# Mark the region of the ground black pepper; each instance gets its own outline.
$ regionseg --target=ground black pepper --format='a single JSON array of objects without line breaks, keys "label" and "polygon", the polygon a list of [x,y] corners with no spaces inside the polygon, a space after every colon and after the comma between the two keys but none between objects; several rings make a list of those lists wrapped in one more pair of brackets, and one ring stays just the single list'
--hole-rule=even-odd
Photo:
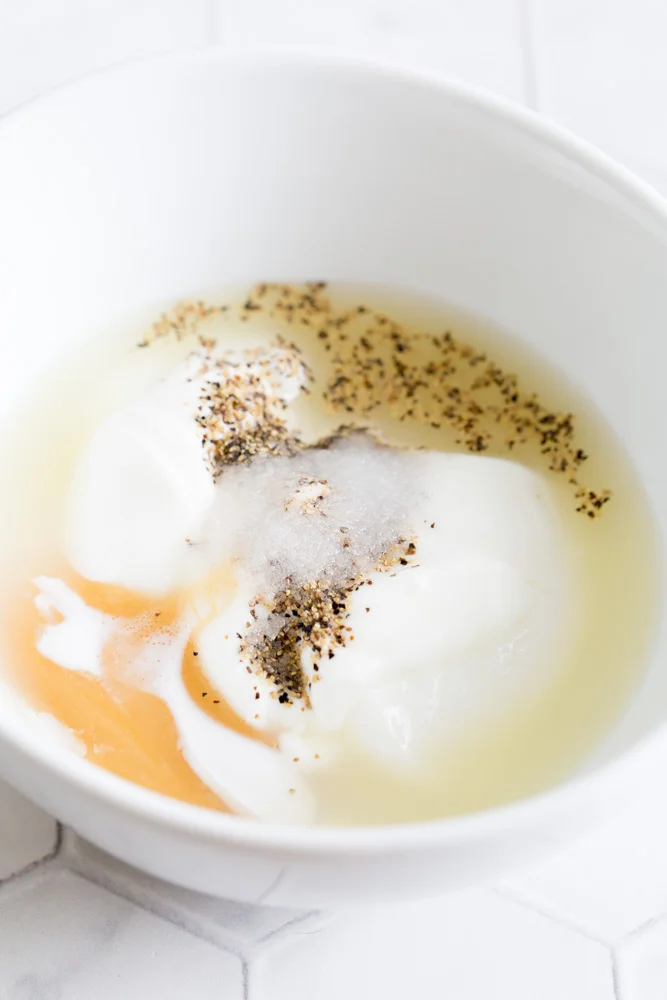
[{"label": "ground black pepper", "polygon": [[[331,660],[335,655],[335,649],[344,646],[355,638],[346,622],[349,615],[349,602],[351,595],[369,582],[363,574],[334,585],[324,579],[296,586],[291,583],[269,600],[261,596],[255,597],[253,607],[263,606],[270,617],[278,620],[278,627],[270,635],[252,624],[239,644],[240,655],[252,673],[261,672],[274,683],[279,693],[278,699],[281,705],[300,698],[308,702],[309,681],[303,671],[302,656],[306,650],[313,661],[325,655]],[[416,552],[416,542],[400,539],[388,547],[377,568],[381,573],[398,564],[408,566],[408,549],[412,557]],[[314,662],[313,671],[318,674],[318,666]]]},{"label": "ground black pepper", "polygon": [[[437,335],[409,331],[393,319],[362,304],[342,311],[333,307],[322,281],[298,285],[257,284],[240,308],[260,312],[288,323],[316,327],[318,337],[331,352],[331,373],[323,394],[330,407],[357,418],[368,418],[378,407],[387,406],[399,421],[414,420],[436,429],[446,424],[456,431],[459,446],[475,454],[487,452],[491,447],[512,449],[536,442],[550,472],[566,475],[576,498],[575,510],[596,518],[611,498],[610,490],[592,490],[579,482],[580,467],[589,459],[586,451],[575,442],[575,416],[550,410],[535,394],[523,392],[515,375],[507,372],[471,345],[457,341],[449,330]],[[210,306],[198,302],[181,304],[171,314],[163,316],[153,329],[152,337],[174,332],[179,338],[196,331],[200,321],[230,307]],[[252,459],[255,445],[232,440],[218,460],[222,463]],[[274,447],[290,449],[279,429],[267,427],[267,440],[260,440],[257,447],[265,453]]]},{"label": "ground black pepper", "polygon": [[[159,319],[141,348],[159,336],[196,337],[203,352],[213,352],[216,343],[198,333],[202,322],[216,315],[251,320],[254,314],[313,329],[313,338],[328,355],[329,371],[322,393],[329,408],[344,415],[348,428],[368,421],[382,407],[399,421],[413,421],[436,430],[449,426],[460,448],[475,454],[536,446],[548,472],[566,477],[575,497],[575,510],[593,521],[610,501],[610,490],[594,490],[580,483],[580,473],[589,456],[576,440],[575,415],[554,410],[520,386],[517,378],[470,345],[457,341],[449,330],[436,335],[409,331],[390,317],[361,304],[345,310],[333,308],[323,281],[299,286],[259,283],[239,305],[209,306],[202,302],[183,303]],[[302,650],[334,659],[336,649],[350,639],[345,626],[351,594],[362,585],[372,585],[372,579],[359,577],[333,585],[325,580],[283,589],[268,601],[256,597],[244,635],[236,634],[249,672],[261,671],[275,683],[280,703],[308,698],[308,684],[301,665]],[[238,380],[209,381],[197,418],[202,434],[202,443],[212,474],[217,477],[226,466],[251,461],[258,455],[293,455],[304,445],[288,431],[282,402],[271,395],[254,359],[238,366]],[[293,501],[316,514],[327,489],[326,481],[304,480]],[[405,566],[416,553],[415,541],[400,541],[381,568]],[[280,625],[264,635],[257,628],[257,607],[261,601]],[[293,372],[301,365],[310,378],[298,348],[276,337]]]}]

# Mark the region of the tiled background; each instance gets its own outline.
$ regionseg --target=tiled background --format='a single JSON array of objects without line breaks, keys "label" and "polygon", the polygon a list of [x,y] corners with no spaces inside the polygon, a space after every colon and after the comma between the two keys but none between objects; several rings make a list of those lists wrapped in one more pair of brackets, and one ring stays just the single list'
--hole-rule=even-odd
[{"label": "tiled background", "polygon": [[[6,787],[0,786],[0,1000],[324,1000],[415,997],[457,1000],[667,1000],[667,796],[649,800],[553,860],[497,885],[429,902],[334,917],[292,913],[222,903],[162,885],[98,854]],[[0,113],[54,84],[94,67],[137,54],[216,42],[224,46],[315,45],[357,52],[440,71],[484,86],[533,107],[591,140],[667,193],[667,1],[659,0],[174,0],[0,0]]]}]

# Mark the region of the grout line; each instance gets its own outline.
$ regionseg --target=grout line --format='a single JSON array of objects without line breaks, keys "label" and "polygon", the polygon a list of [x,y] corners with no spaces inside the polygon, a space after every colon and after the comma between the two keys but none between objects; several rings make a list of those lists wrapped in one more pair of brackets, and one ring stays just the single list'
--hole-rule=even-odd
[{"label": "grout line", "polygon": [[62,823],[56,820],[56,835],[53,850],[42,860],[53,860],[59,855],[63,847],[65,829]]},{"label": "grout line", "polygon": [[614,1000],[622,1000],[619,976],[619,971],[616,950],[612,948],[611,955],[611,960],[612,984]]},{"label": "grout line", "polygon": [[265,963],[266,955],[264,952],[258,952],[244,961],[243,968],[243,991],[242,996],[243,1000],[261,1000],[266,995],[261,986],[264,978],[260,971]]},{"label": "grout line", "polygon": [[521,71],[525,104],[532,110],[539,111],[539,94],[536,49],[535,28],[535,0],[516,0],[518,5],[519,37],[521,52]]},{"label": "grout line", "polygon": [[646,931],[650,930],[654,927],[663,922],[667,916],[666,912],[662,912],[649,918],[627,932],[621,939],[622,942],[630,941],[640,936]]},{"label": "grout line", "polygon": [[61,853],[66,860],[74,856],[78,853],[77,848],[77,844],[80,836],[74,832],[71,827],[64,827],[62,835]]},{"label": "grout line", "polygon": [[265,963],[267,953],[263,951],[259,950],[250,954],[243,964],[243,987],[242,1000],[261,1000],[266,995],[262,987],[264,977],[261,971]]},{"label": "grout line", "polygon": [[61,850],[63,842],[63,827],[61,823],[56,822],[56,829],[54,845],[48,853],[37,859],[29,863],[24,867],[0,880],[0,889],[26,876],[35,871],[40,867],[56,859]]},{"label": "grout line", "polygon": [[564,916],[558,912],[509,886],[496,886],[491,891],[505,899],[511,900],[516,904],[532,911],[542,917],[567,929],[608,950],[613,948],[612,942],[593,933],[584,926]]}]

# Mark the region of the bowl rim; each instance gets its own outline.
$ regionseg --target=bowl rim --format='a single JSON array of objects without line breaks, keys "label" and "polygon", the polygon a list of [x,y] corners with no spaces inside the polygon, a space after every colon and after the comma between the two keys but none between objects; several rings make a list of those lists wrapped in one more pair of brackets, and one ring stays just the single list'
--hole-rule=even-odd
[{"label": "bowl rim", "polygon": [[[90,797],[146,821],[214,843],[304,855],[386,855],[398,851],[421,850],[511,833],[591,800],[595,795],[634,780],[667,731],[667,724],[658,724],[627,749],[582,775],[574,775],[543,791],[500,806],[463,815],[407,823],[349,826],[304,826],[269,824],[187,803],[145,788],[66,752],[54,755],[27,731],[16,731],[0,720],[0,741],[7,741],[47,772],[72,784]],[[429,91],[453,99],[460,105],[506,125],[600,179],[635,208],[643,211],[667,234],[667,200],[644,181],[591,144],[535,112],[507,98],[433,72],[402,68],[385,61],[303,47],[257,48],[230,51],[219,45],[133,57],[77,76],[15,106],[0,117],[0,143],[29,113],[48,113],[50,107],[73,102],[100,78],[116,78],[157,65],[178,66],[209,62],[247,69],[271,69],[278,72],[297,67],[307,72],[326,72],[400,85],[407,91]]]}]

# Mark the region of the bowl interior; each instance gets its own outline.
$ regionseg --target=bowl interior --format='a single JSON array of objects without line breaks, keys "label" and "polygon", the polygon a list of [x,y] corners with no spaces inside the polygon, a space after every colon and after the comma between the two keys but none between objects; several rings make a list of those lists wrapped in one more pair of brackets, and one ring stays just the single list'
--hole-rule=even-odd
[{"label": "bowl interior", "polygon": [[[631,452],[664,527],[667,499],[661,407],[667,353],[662,329],[667,315],[667,216],[659,199],[605,165],[601,157],[518,114],[455,87],[435,86],[418,79],[319,62],[270,58],[234,61],[212,54],[138,63],[55,94],[8,118],[0,128],[0,328],[3,332],[2,410],[9,406],[33,376],[59,354],[132,316],[150,315],[153,306],[241,281],[319,279],[393,283],[428,293],[480,314],[518,335],[572,375],[611,420]],[[608,759],[662,721],[667,695],[667,668],[659,654],[641,691],[597,760]],[[0,726],[9,733],[21,723],[0,699]]]}]

